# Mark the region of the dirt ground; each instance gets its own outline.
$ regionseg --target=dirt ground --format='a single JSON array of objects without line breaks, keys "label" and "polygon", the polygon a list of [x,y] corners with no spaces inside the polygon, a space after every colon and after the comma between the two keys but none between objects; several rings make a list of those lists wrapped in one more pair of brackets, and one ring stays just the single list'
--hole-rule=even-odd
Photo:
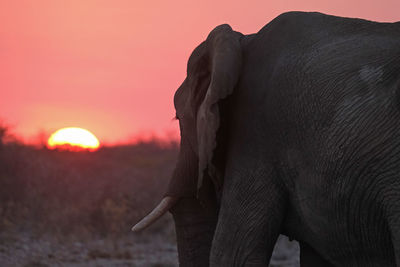
[{"label": "dirt ground", "polygon": [[[136,237],[132,235],[112,241],[108,239],[99,239],[83,241],[73,241],[57,240],[50,237],[35,238],[26,234],[2,236],[0,246],[0,266],[9,267],[7,266],[36,267],[65,266],[70,267],[97,266],[106,267],[110,266],[143,267],[159,267],[163,266],[167,267],[178,266],[177,252],[175,243],[164,236],[151,235],[147,237],[143,235]],[[279,239],[274,251],[270,266],[275,267],[295,267],[299,266],[298,257],[299,250],[296,242],[290,242],[282,235]]]},{"label": "dirt ground", "polygon": [[37,239],[25,235],[16,237],[8,237],[6,242],[1,242],[0,249],[0,266],[42,267],[59,266],[75,267],[88,266],[125,266],[136,267],[177,266],[177,253],[175,244],[166,241],[160,236],[152,236],[151,239],[129,237],[117,239],[113,241],[106,239],[87,240],[82,242],[78,241],[62,241],[52,240],[50,237]]}]

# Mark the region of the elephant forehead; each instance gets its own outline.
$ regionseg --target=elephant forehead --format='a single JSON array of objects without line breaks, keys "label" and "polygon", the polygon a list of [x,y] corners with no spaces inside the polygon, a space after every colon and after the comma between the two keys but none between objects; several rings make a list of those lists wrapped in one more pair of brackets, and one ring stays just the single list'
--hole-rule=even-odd
[{"label": "elephant forehead", "polygon": [[[204,56],[207,54],[207,46],[206,42],[202,42],[198,47],[196,47],[190,56],[187,65],[187,72],[188,76],[189,74],[197,71],[199,67],[200,68],[203,67],[202,65],[206,64],[207,59],[208,58]],[[203,64],[198,64],[201,63]]]}]

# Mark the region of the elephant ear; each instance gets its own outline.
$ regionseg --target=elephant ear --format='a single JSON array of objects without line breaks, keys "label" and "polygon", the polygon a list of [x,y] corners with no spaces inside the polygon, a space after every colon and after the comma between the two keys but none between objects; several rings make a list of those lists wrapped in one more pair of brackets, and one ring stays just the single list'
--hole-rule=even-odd
[{"label": "elephant ear", "polygon": [[218,172],[212,161],[214,151],[217,146],[217,132],[220,126],[220,112],[218,102],[233,93],[234,88],[238,81],[242,63],[242,52],[240,44],[240,40],[241,34],[233,31],[229,25],[225,24],[217,27],[210,33],[206,41],[209,58],[210,78],[210,82],[203,100],[198,109],[197,116],[197,132],[199,163],[199,171],[197,189],[199,191],[203,185],[204,175],[211,178],[216,189],[219,190],[222,185],[222,178]]}]

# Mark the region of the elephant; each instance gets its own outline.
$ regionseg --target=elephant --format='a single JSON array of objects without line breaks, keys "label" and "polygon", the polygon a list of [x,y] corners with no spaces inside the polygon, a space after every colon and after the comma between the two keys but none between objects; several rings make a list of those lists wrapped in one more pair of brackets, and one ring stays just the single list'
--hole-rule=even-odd
[{"label": "elephant", "polygon": [[400,22],[386,23],[334,16],[313,12],[287,12],[278,16],[256,33],[247,35],[234,31],[228,24],[218,25],[192,53],[188,61],[187,76],[174,95],[174,103],[180,128],[181,138],[178,160],[164,199],[149,215],[133,227],[134,232],[143,229],[169,210],[174,217],[180,266],[268,266],[275,243],[280,233],[300,243],[300,266],[400,266]]}]

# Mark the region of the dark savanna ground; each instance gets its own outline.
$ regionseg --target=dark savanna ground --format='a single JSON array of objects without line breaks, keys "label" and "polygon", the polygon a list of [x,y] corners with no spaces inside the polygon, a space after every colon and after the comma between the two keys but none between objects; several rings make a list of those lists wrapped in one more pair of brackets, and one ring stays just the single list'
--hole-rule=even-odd
[{"label": "dark savanna ground", "polygon": [[[162,197],[174,167],[178,150],[177,143],[161,144],[156,141],[131,145],[111,147],[104,147],[96,152],[77,152],[55,151],[23,145],[8,136],[4,126],[0,131],[0,266],[151,266],[177,266],[177,257],[174,228],[171,216],[167,215],[147,230],[139,234],[133,234],[129,228],[155,206]],[[275,250],[271,266],[298,266],[298,248],[296,242],[290,242],[281,237]]]}]

